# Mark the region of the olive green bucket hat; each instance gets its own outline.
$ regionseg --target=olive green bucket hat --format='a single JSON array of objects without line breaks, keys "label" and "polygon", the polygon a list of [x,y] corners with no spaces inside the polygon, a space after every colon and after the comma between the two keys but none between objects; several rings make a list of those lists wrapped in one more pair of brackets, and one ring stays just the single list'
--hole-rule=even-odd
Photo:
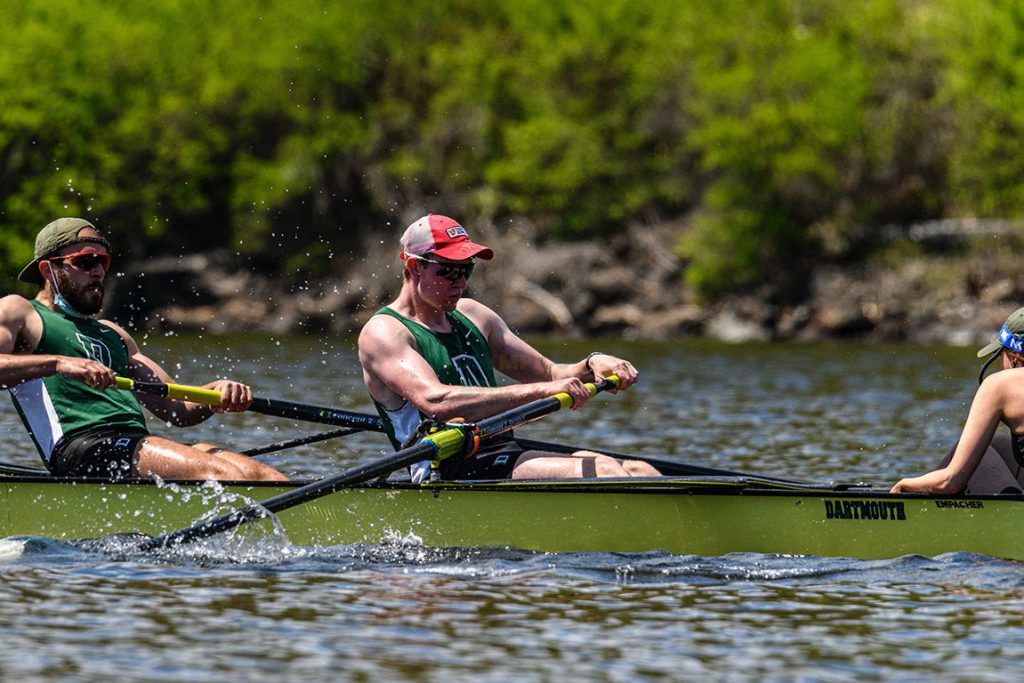
[{"label": "olive green bucket hat", "polygon": [[101,236],[93,236],[79,237],[79,232],[86,228],[97,230],[90,222],[83,219],[70,217],[62,217],[51,222],[41,229],[36,238],[34,251],[35,257],[21,272],[17,278],[21,281],[36,284],[42,284],[42,279],[37,266],[40,261],[69,245],[79,243],[94,243],[101,244],[109,250],[110,246],[107,240]]},{"label": "olive green bucket hat", "polygon": [[1024,353],[1024,306],[1013,312],[1005,321],[997,336],[988,344],[978,351],[978,357],[984,357],[1004,348],[1008,349],[1017,353]]}]

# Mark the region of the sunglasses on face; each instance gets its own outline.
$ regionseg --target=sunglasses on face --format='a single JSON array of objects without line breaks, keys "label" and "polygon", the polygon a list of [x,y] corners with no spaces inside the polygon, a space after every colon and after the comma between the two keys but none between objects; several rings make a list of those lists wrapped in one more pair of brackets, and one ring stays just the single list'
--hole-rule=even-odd
[{"label": "sunglasses on face", "polygon": [[469,279],[475,267],[475,263],[448,263],[437,261],[422,257],[416,257],[421,261],[438,266],[437,275],[450,281],[454,282],[463,277]]},{"label": "sunglasses on face", "polygon": [[91,252],[80,252],[72,254],[50,258],[49,262],[58,261],[69,263],[78,270],[89,272],[98,266],[102,266],[104,271],[108,270],[111,260],[110,253]]}]

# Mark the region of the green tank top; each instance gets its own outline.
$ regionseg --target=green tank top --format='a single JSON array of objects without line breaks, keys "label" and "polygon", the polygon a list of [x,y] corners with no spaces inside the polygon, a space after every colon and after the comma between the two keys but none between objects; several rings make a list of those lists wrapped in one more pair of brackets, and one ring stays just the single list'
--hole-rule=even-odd
[{"label": "green tank top", "polygon": [[[97,428],[117,428],[146,429],[145,418],[137,399],[131,392],[113,389],[97,391],[82,382],[55,375],[26,382],[11,388],[10,392],[20,416],[31,435],[44,461],[48,462],[54,445],[62,438],[69,438]],[[33,353],[89,358],[98,361],[123,376],[127,374],[129,363],[128,353],[123,341],[116,331],[94,320],[70,318],[51,310],[37,301],[31,301],[42,321],[43,330],[40,341]]]},{"label": "green tank top", "polygon": [[[442,383],[452,385],[491,387],[497,386],[490,350],[485,338],[476,326],[464,315],[456,310],[445,314],[453,331],[446,333],[435,332],[401,315],[392,309],[385,307],[377,311],[374,315],[388,315],[400,321],[413,336],[418,351],[434,371]],[[408,402],[396,411],[389,411],[374,400],[375,405],[385,424],[386,433],[396,449],[401,448],[424,417]]]}]

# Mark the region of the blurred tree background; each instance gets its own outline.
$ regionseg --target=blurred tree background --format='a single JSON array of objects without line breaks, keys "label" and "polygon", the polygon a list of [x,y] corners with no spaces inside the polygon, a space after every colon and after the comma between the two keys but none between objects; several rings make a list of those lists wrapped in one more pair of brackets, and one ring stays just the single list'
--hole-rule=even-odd
[{"label": "blurred tree background", "polygon": [[223,249],[282,278],[317,278],[335,267],[332,258],[415,207],[448,211],[468,224],[521,216],[535,225],[544,240],[598,239],[631,225],[680,222],[676,253],[684,259],[686,282],[707,299],[769,282],[798,296],[808,273],[821,259],[854,258],[884,225],[947,217],[1021,217],[1024,208],[1024,5],[1001,0],[721,0],[711,3],[621,0],[428,0],[237,0],[5,0],[0,32],[0,277],[5,291],[23,291],[13,278],[31,255],[35,232],[50,219],[66,214],[91,218],[114,237],[119,251],[139,258]]}]

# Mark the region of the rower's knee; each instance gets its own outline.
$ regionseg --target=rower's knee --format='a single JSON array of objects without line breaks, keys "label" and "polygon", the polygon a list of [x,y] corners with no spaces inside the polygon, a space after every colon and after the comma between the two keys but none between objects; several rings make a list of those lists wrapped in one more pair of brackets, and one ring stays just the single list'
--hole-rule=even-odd
[{"label": "rower's knee", "polygon": [[239,481],[248,479],[243,469],[230,462],[218,459],[205,463],[201,468],[200,474],[197,478],[206,480],[229,481]]},{"label": "rower's knee", "polygon": [[626,460],[621,463],[623,468],[629,476],[661,476],[661,472],[647,462],[635,460]]},{"label": "rower's knee", "polygon": [[583,476],[608,477],[657,476],[661,474],[658,470],[648,463],[637,460],[620,460],[614,457],[590,451],[579,451],[575,454],[593,463],[594,470],[593,474],[588,473],[585,464],[583,468]]},{"label": "rower's knee", "polygon": [[216,445],[207,443],[195,443],[192,447],[202,451],[208,455],[214,456],[215,460],[211,468],[221,472],[213,477],[219,480],[227,479],[242,481],[286,481],[287,477],[272,467],[246,456],[228,451]]},{"label": "rower's knee", "polygon": [[217,468],[223,472],[217,479],[228,479],[240,481],[286,481],[286,477],[275,469],[269,466],[244,456],[236,456],[231,458],[223,457],[217,459],[216,464]]},{"label": "rower's knee", "polygon": [[258,481],[287,481],[287,477],[283,474],[275,469],[264,464],[253,461],[253,466],[246,475],[244,479]]},{"label": "rower's knee", "polygon": [[629,476],[628,472],[624,469],[623,464],[614,458],[603,455],[599,455],[593,458],[597,477],[618,477]]}]

